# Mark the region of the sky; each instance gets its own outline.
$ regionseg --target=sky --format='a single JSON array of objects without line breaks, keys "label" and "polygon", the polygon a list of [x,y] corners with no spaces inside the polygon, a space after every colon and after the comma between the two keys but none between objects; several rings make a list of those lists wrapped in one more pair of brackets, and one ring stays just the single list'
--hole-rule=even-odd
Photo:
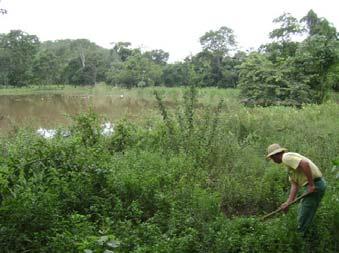
[{"label": "sky", "polygon": [[252,50],[269,41],[268,35],[274,28],[273,19],[286,12],[299,19],[306,15],[309,10],[313,9],[319,17],[323,17],[330,21],[339,31],[339,0],[214,0],[65,0],[0,0],[0,8],[7,8],[8,14],[0,16],[0,33],[7,33],[11,30],[18,29],[38,36],[40,41],[66,39],[74,39],[85,38],[105,48],[111,48],[111,43],[120,41],[131,42],[133,48],[139,47],[144,50],[162,49],[170,54],[170,62],[180,61],[191,54],[195,54],[201,50],[199,38],[211,30],[218,30],[222,25],[233,29],[240,50]]}]

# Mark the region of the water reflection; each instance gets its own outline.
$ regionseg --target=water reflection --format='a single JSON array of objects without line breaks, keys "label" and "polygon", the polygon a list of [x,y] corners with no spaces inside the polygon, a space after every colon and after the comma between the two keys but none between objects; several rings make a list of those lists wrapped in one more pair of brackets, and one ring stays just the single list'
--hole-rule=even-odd
[{"label": "water reflection", "polygon": [[49,95],[0,95],[0,132],[4,132],[16,126],[28,125],[35,128],[49,129],[57,127],[61,125],[66,125],[70,123],[70,119],[65,115],[74,115],[87,110],[92,107],[94,111],[104,115],[109,121],[114,122],[125,117],[132,119],[136,119],[143,116],[144,114],[156,107],[154,103],[144,99],[138,99],[122,95],[88,95],[82,96],[55,94]]},{"label": "water reflection", "polygon": [[[46,139],[51,139],[55,137],[58,133],[57,130],[56,129],[52,129],[40,128],[36,131],[37,134]],[[101,125],[101,129],[100,131],[101,135],[108,137],[112,135],[114,132],[114,124],[110,122],[107,122]],[[71,132],[67,130],[61,130],[59,133],[62,137],[69,137],[71,134]]]}]

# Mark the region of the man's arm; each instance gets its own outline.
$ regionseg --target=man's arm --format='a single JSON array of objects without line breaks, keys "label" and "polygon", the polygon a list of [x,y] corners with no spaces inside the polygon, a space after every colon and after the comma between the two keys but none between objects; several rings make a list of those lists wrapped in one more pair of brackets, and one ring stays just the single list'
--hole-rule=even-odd
[{"label": "man's arm", "polygon": [[291,181],[291,184],[290,193],[287,201],[281,205],[282,210],[286,212],[288,211],[288,205],[295,199],[299,188],[297,184],[293,181]]},{"label": "man's arm", "polygon": [[314,192],[315,190],[315,188],[312,175],[311,169],[308,162],[304,160],[301,160],[297,169],[297,170],[302,171],[305,175],[308,181],[308,186],[307,184],[308,190],[308,192]]}]

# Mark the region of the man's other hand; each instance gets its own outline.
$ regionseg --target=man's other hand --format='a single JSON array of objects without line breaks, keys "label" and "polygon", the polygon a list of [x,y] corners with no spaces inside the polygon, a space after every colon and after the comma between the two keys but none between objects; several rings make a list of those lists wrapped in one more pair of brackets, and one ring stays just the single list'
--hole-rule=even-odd
[{"label": "man's other hand", "polygon": [[282,210],[283,211],[286,213],[288,212],[289,206],[289,202],[284,202],[280,207]]},{"label": "man's other hand", "polygon": [[316,190],[315,186],[313,185],[308,184],[307,188],[309,193],[315,192]]}]

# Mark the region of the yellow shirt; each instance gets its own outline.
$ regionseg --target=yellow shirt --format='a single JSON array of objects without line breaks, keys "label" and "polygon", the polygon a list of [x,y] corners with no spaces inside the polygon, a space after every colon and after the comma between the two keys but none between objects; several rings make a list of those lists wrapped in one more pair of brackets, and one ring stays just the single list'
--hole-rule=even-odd
[{"label": "yellow shirt", "polygon": [[303,171],[297,169],[301,160],[307,161],[310,167],[313,180],[314,179],[320,177],[322,177],[322,174],[319,168],[309,159],[297,153],[291,152],[286,152],[285,154],[284,152],[282,159],[282,163],[287,166],[288,170],[289,178],[289,180],[295,182],[297,185],[302,186],[306,185],[308,182],[307,178],[303,172]]}]

